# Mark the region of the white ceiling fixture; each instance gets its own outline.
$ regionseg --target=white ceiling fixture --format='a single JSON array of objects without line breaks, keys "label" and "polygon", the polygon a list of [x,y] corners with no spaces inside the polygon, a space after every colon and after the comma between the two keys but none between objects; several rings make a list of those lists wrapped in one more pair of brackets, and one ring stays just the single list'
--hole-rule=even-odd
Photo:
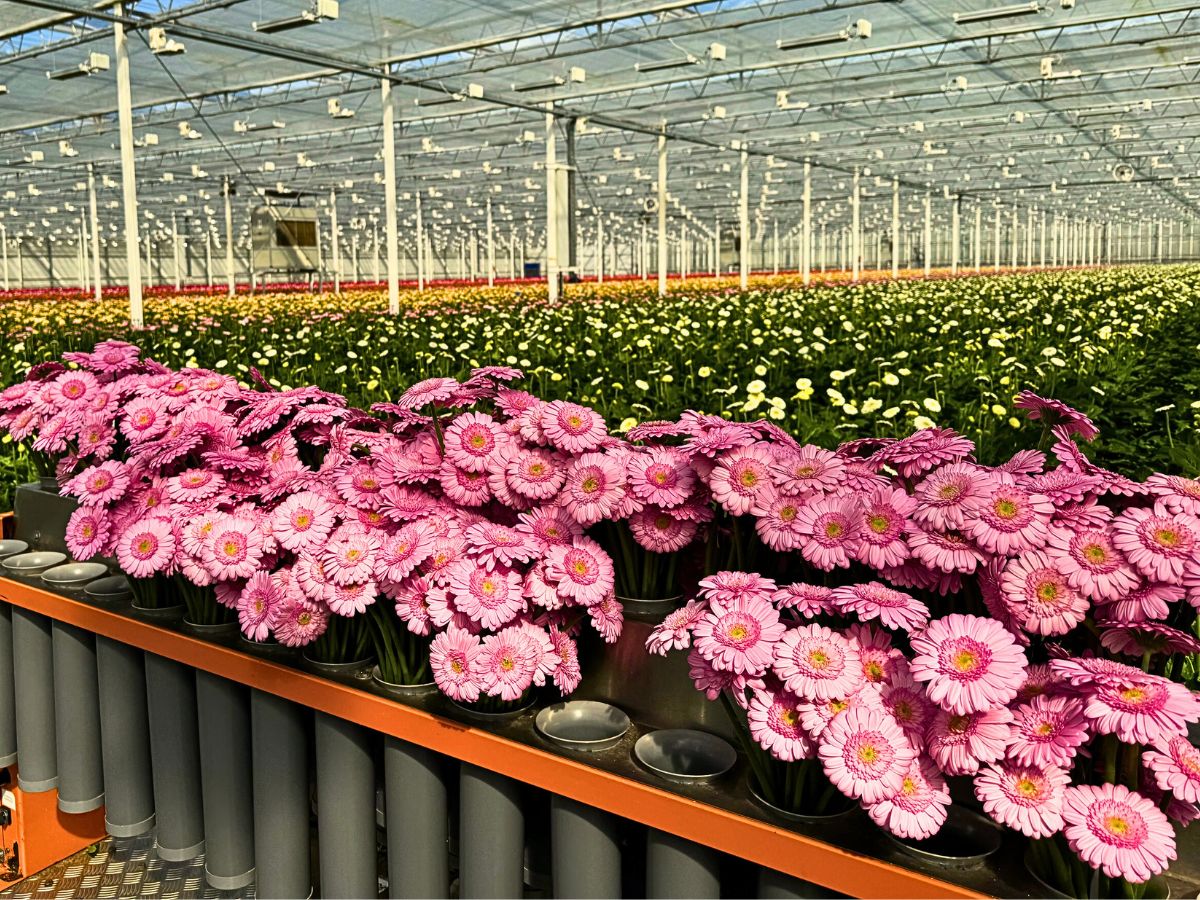
[{"label": "white ceiling fixture", "polygon": [[148,43],[151,50],[155,55],[176,55],[186,53],[186,48],[184,44],[176,40],[169,38],[165,28],[153,27],[148,30]]},{"label": "white ceiling fixture", "polygon": [[256,123],[246,120],[234,120],[233,127],[235,133],[246,133],[263,130],[278,129],[282,129],[286,127],[286,122],[277,119],[267,123]]},{"label": "white ceiling fixture", "polygon": [[776,41],[776,45],[779,50],[786,51],[849,41],[855,38],[866,39],[871,37],[872,31],[872,23],[866,19],[859,19],[848,27],[832,32],[801,36]]},{"label": "white ceiling fixture", "polygon": [[275,33],[315,24],[325,21],[337,20],[339,15],[339,8],[337,0],[312,0],[307,9],[303,10],[296,15],[265,22],[255,22],[251,25],[255,31],[261,33]]},{"label": "white ceiling fixture", "polygon": [[441,98],[429,100],[416,99],[415,104],[421,107],[431,107],[461,102],[469,98],[476,99],[482,99],[484,95],[484,89],[482,85],[475,83],[470,83],[466,92],[455,92]]},{"label": "white ceiling fixture", "polygon": [[1039,0],[1028,0],[1028,2],[955,13],[953,18],[956,25],[964,25],[1041,13],[1041,6]]},{"label": "white ceiling fixture", "polygon": [[514,84],[511,88],[516,92],[529,92],[553,89],[569,83],[584,83],[586,79],[586,70],[582,67],[570,67],[566,76],[555,75],[547,80],[520,85]]},{"label": "white ceiling fixture", "polygon": [[60,156],[69,158],[78,156],[78,152],[71,144],[69,140],[60,140],[58,143],[58,149]]},{"label": "white ceiling fixture", "polygon": [[342,106],[339,98],[329,98],[327,101],[327,111],[330,116],[334,118],[351,118],[356,115],[356,111],[352,109],[348,109]]},{"label": "white ceiling fixture", "polygon": [[75,65],[60,69],[47,71],[47,78],[53,80],[67,80],[72,78],[89,76],[96,72],[107,71],[110,67],[110,60],[107,54],[95,52],[90,52],[86,60]]},{"label": "white ceiling fixture", "polygon": [[789,90],[778,90],[775,97],[776,107],[781,110],[789,110],[793,109],[800,110],[808,109],[810,105],[807,101],[793,101],[789,100]]},{"label": "white ceiling fixture", "polygon": [[202,138],[202,134],[191,126],[190,122],[183,121],[178,124],[178,130],[181,137],[187,140],[197,140]]},{"label": "white ceiling fixture", "polygon": [[142,148],[152,146],[157,146],[159,143],[159,139],[157,134],[152,132],[147,132],[140,139],[135,139],[134,143],[135,147]]}]

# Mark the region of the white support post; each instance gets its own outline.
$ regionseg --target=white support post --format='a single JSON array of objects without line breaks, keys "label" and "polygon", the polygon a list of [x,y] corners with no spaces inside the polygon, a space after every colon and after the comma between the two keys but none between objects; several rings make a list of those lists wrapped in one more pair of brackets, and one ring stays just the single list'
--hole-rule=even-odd
[{"label": "white support post", "polygon": [[341,294],[341,277],[342,263],[340,251],[339,228],[337,209],[337,200],[336,191],[331,189],[329,197],[330,218],[331,250],[334,290],[335,294]]},{"label": "white support post", "polygon": [[931,234],[931,196],[928,190],[924,198],[923,254],[924,274],[927,278],[930,275],[932,263],[931,256],[932,247]]},{"label": "white support post", "polygon": [[7,229],[5,225],[0,224],[0,252],[2,252],[3,262],[3,286],[5,291],[10,291],[10,286]]},{"label": "white support post", "polygon": [[1045,209],[1042,209],[1040,219],[1039,263],[1039,268],[1045,269],[1047,261],[1046,247],[1047,231],[1047,214]]},{"label": "white support post", "polygon": [[207,287],[211,289],[213,285],[212,259],[211,255],[212,245],[212,234],[211,229],[206,228],[205,235],[205,270]]},{"label": "white support post", "polygon": [[860,193],[860,179],[861,171],[859,167],[855,167],[852,180],[852,235],[851,242],[852,264],[852,276],[854,283],[860,280],[862,248]]},{"label": "white support post", "polygon": [[977,202],[975,206],[974,228],[973,239],[973,269],[978,274],[981,270],[982,244],[982,205]]},{"label": "white support post", "polygon": [[[100,300],[102,296],[102,281],[99,242],[99,233],[94,168],[89,162],[88,169],[89,211],[90,227],[92,284],[94,300]],[[6,266],[5,288],[7,291],[7,264]]]},{"label": "white support post", "polygon": [[[113,26],[115,49],[119,136],[128,285],[129,295],[130,321],[133,328],[140,329],[144,324],[142,289],[139,250],[139,230],[134,155],[132,108],[127,41],[124,26],[120,21],[115,21]],[[123,16],[123,4],[116,4],[113,11],[118,20]]]},{"label": "white support post", "polygon": [[779,273],[779,244],[778,221],[773,219],[773,274],[777,276]]},{"label": "white support post", "polygon": [[1019,243],[1019,216],[1017,207],[1014,205],[1012,210],[1010,242],[1010,251],[1011,265],[1013,269],[1017,269],[1019,265],[1019,257],[1018,253]]},{"label": "white support post", "polygon": [[1001,267],[1001,211],[998,205],[995,209],[994,221],[993,248],[993,268],[994,272],[999,272]]},{"label": "white support post", "polygon": [[380,79],[382,115],[384,177],[385,197],[385,219],[387,258],[388,306],[390,315],[398,315],[400,311],[399,294],[398,237],[394,126],[395,111],[391,96],[390,66],[384,66],[384,76]]},{"label": "white support post", "polygon": [[960,208],[961,198],[957,194],[952,198],[951,249],[951,266],[952,274],[957,275],[959,270],[960,260],[961,227],[960,216],[961,212]]},{"label": "white support post", "polygon": [[898,178],[893,178],[892,191],[891,232],[891,270],[893,280],[898,279],[899,273],[900,239],[900,195]]},{"label": "white support post", "polygon": [[556,127],[553,114],[547,111],[545,121],[545,161],[546,183],[546,275],[548,287],[548,298],[550,303],[557,302],[559,295],[558,270],[558,261],[559,249],[558,245],[557,200]]},{"label": "white support post", "polygon": [[415,192],[416,210],[416,234],[415,238],[417,253],[418,292],[424,292],[427,274],[427,263],[423,224],[421,194],[419,190]]},{"label": "white support post", "polygon": [[174,291],[179,292],[181,285],[181,272],[180,239],[176,212],[172,210],[172,243],[173,257],[172,262]]},{"label": "white support post", "polygon": [[720,222],[719,218],[714,221],[713,244],[713,248],[712,252],[713,258],[713,268],[714,278],[719,278],[721,274],[720,253]]},{"label": "white support post", "polygon": [[596,218],[595,255],[595,267],[597,283],[602,284],[604,279],[605,263],[604,255],[605,249],[603,215],[598,210]]},{"label": "white support post", "polygon": [[747,150],[743,148],[740,152],[740,185],[739,208],[739,284],[742,291],[747,290],[750,264],[750,240],[748,192],[749,188],[749,159]]},{"label": "white support post", "polygon": [[495,262],[495,251],[491,197],[486,200],[486,247],[487,269],[487,285],[493,288],[494,284],[496,267]]},{"label": "white support post", "polygon": [[658,296],[662,297],[666,295],[667,287],[668,254],[667,218],[667,139],[665,134],[658,135],[657,221],[657,288]]},{"label": "white support post", "polygon": [[231,190],[229,178],[226,177],[223,184],[225,225],[225,259],[228,296],[232,297],[235,292],[234,260],[232,214],[230,194]]}]

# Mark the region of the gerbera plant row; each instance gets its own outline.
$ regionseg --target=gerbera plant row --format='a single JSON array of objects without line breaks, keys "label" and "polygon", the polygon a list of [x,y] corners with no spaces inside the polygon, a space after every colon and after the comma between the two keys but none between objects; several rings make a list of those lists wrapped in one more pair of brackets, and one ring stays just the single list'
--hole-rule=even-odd
[{"label": "gerbera plant row", "polygon": [[247,638],[300,646],[316,661],[343,662],[374,655],[382,682],[413,685],[431,679],[453,700],[495,710],[524,704],[532,688],[549,683],[568,694],[582,679],[577,641],[587,629],[615,642],[629,603],[668,599],[674,607],[647,643],[650,653],[686,652],[695,686],[733,715],[760,801],[789,815],[833,815],[861,805],[878,825],[907,840],[927,839],[946,823],[954,779],[971,781],[965,800],[1027,840],[1030,867],[1047,883],[1071,896],[1140,896],[1176,855],[1174,829],[1200,815],[1200,754],[1186,736],[1200,715],[1196,694],[1200,592],[1200,482],[1162,474],[1138,483],[1091,462],[1082,447],[1097,431],[1083,413],[1027,392],[1016,397],[1041,440],[995,467],[978,463],[973,443],[949,429],[927,428],[902,439],[864,439],[829,449],[800,443],[771,420],[743,423],[700,413],[638,425],[617,439],[594,410],[562,399],[547,403],[517,386],[521,373],[505,366],[476,369],[466,379],[429,378],[368,412],[317,388],[274,390],[252,371],[250,385],[201,368],[167,369],[119,341],[31,369],[26,380],[0,394],[0,428],[54,460],[62,489],[80,500],[66,539],[76,557],[115,556],[147,605],[183,601],[196,624],[236,618]]}]

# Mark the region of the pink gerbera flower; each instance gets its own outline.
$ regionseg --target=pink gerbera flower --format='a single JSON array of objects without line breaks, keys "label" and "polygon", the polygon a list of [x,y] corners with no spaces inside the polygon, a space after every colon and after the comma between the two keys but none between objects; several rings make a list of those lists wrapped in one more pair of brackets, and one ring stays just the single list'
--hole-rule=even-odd
[{"label": "pink gerbera flower", "polygon": [[383,501],[382,493],[384,485],[380,473],[370,460],[362,459],[351,464],[338,475],[337,482],[338,491],[345,500],[357,508],[375,510],[379,508]]},{"label": "pink gerbera flower", "polygon": [[436,635],[430,644],[430,665],[436,682],[440,690],[452,699],[461,702],[474,702],[479,698],[480,690],[478,666],[477,660],[482,650],[479,638],[464,630],[451,625],[447,630]]},{"label": "pink gerbera flower", "polygon": [[124,412],[121,418],[120,430],[131,443],[135,444],[155,438],[167,430],[171,422],[170,414],[164,401],[158,398],[145,397],[132,400],[124,408]]},{"label": "pink gerbera flower", "polygon": [[801,553],[806,560],[816,567],[828,572],[836,567],[847,568],[850,564],[851,556],[857,549],[861,524],[860,506],[855,499],[828,495],[815,500],[801,510],[798,517],[798,528],[807,539],[801,544]]},{"label": "pink gerbera flower", "polygon": [[860,542],[856,554],[857,559],[876,569],[900,565],[911,554],[903,536],[910,525],[909,518],[916,509],[917,502],[902,490],[891,488],[880,488],[871,492],[863,501],[861,527],[859,531]]},{"label": "pink gerbera flower", "polygon": [[807,700],[827,700],[848,695],[856,690],[862,683],[861,661],[855,645],[843,636],[826,627],[816,624],[810,624],[787,631],[775,645],[773,669],[788,690]]},{"label": "pink gerbera flower", "polygon": [[969,574],[974,573],[985,557],[975,543],[958,531],[938,531],[931,528],[913,528],[908,535],[908,545],[913,557],[925,565],[940,572]]},{"label": "pink gerbera flower", "polygon": [[1085,698],[1084,714],[1096,732],[1102,734],[1115,734],[1123,742],[1141,744],[1165,742],[1170,736],[1186,734],[1188,723],[1200,720],[1200,701],[1187,687],[1162,677],[1135,670],[1139,673],[1118,685],[1098,684],[1084,690]]},{"label": "pink gerbera flower", "polygon": [[1125,555],[1129,562],[1149,580],[1180,585],[1186,568],[1196,552],[1200,522],[1190,514],[1172,513],[1160,505],[1153,510],[1134,508],[1127,509],[1112,522],[1113,542]]},{"label": "pink gerbera flower", "polygon": [[1048,537],[1050,519],[1055,508],[1048,498],[1012,483],[994,482],[985,493],[970,500],[966,505],[964,532],[985,550],[1002,555],[1010,555],[1044,545]]},{"label": "pink gerbera flower", "polygon": [[802,728],[796,698],[787,691],[755,690],[746,713],[752,738],[775,758],[788,762],[810,758],[814,755],[815,746]]},{"label": "pink gerbera flower", "polygon": [[274,624],[274,618],[283,596],[277,585],[268,572],[258,571],[248,579],[237,600],[238,616],[242,632],[248,639],[259,642],[266,640]]},{"label": "pink gerbera flower", "polygon": [[732,515],[744,515],[752,511],[764,496],[774,492],[770,474],[773,458],[765,446],[742,447],[722,457],[709,476],[708,483],[714,499]]},{"label": "pink gerbera flower", "polygon": [[322,608],[317,608],[299,599],[285,596],[276,610],[274,621],[274,633],[277,641],[284,646],[299,647],[310,644],[323,634],[328,626],[328,612]]},{"label": "pink gerbera flower", "polygon": [[1008,702],[1015,697],[1023,681],[1026,658],[1014,638],[999,622],[974,616],[952,614],[934,621],[911,641],[915,655],[912,661],[912,673],[915,680],[927,683],[930,699],[944,709],[960,714],[982,711]]},{"label": "pink gerbera flower", "polygon": [[1155,473],[1146,480],[1145,486],[1154,497],[1158,498],[1168,510],[1174,513],[1184,513],[1200,517],[1200,479]]},{"label": "pink gerbera flower", "polygon": [[75,560],[84,561],[105,552],[111,531],[111,522],[106,513],[94,507],[80,506],[71,514],[65,534],[66,545]]},{"label": "pink gerbera flower", "polygon": [[1175,833],[1166,817],[1151,801],[1122,785],[1105,783],[1100,785],[1081,785],[1065,788],[1063,802],[1064,835],[1073,851],[1092,867],[1100,869],[1110,877],[1141,883],[1164,871],[1176,855]]},{"label": "pink gerbera flower", "polygon": [[747,596],[732,604],[725,604],[704,614],[694,626],[693,633],[696,649],[719,671],[729,671],[738,674],[762,675],[772,663],[774,646],[785,631],[785,626],[780,622],[777,610],[766,600],[756,596]]},{"label": "pink gerbera flower", "polygon": [[546,573],[548,581],[555,584],[559,595],[581,605],[590,606],[600,602],[614,591],[614,572],[612,560],[596,542],[588,538],[578,538],[569,546],[554,546],[548,551]]},{"label": "pink gerbera flower", "polygon": [[901,673],[906,677],[908,668],[907,661],[902,652],[891,644],[891,636],[885,631],[873,625],[855,623],[846,628],[846,636],[855,646],[859,653],[864,678],[868,684],[879,686],[890,682]]},{"label": "pink gerbera flower", "polygon": [[567,474],[562,496],[564,508],[583,526],[589,526],[609,516],[620,502],[624,493],[622,467],[601,453],[584,453],[573,464]]},{"label": "pink gerbera flower", "polygon": [[433,552],[435,540],[432,532],[418,523],[409,523],[401,528],[395,533],[384,538],[375,557],[374,574],[377,579],[398,583],[407,577]]},{"label": "pink gerbera flower", "polygon": [[833,491],[842,483],[845,471],[845,462],[836,453],[813,445],[804,445],[794,452],[781,454],[774,463],[771,470],[777,485],[785,492],[796,495],[805,496]]},{"label": "pink gerbera flower", "polygon": [[307,491],[290,496],[279,505],[271,515],[271,525],[274,536],[280,545],[286,549],[296,552],[313,549],[324,543],[335,523],[334,505],[319,494]]},{"label": "pink gerbera flower", "polygon": [[333,531],[320,553],[325,572],[331,581],[343,585],[365,583],[373,578],[376,554],[380,544],[380,533],[373,529],[369,530],[356,522],[346,522]]},{"label": "pink gerbera flower", "polygon": [[1047,838],[1061,830],[1063,823],[1062,813],[1064,792],[1070,780],[1066,771],[1053,765],[1005,762],[985,767],[974,779],[974,791],[986,813],[996,821],[1031,838]]},{"label": "pink gerbera flower", "polygon": [[833,611],[832,596],[832,589],[824,586],[796,583],[779,588],[770,596],[777,609],[790,609],[807,619]]},{"label": "pink gerbera flower", "polygon": [[1141,658],[1145,654],[1200,654],[1200,641],[1193,634],[1156,622],[1140,622],[1108,626],[1107,622],[1101,635],[1101,645],[1112,652]]},{"label": "pink gerbera flower", "polygon": [[1098,435],[1099,431],[1089,417],[1056,399],[1044,398],[1029,390],[1024,390],[1018,394],[1013,403],[1015,408],[1026,410],[1029,420],[1042,421],[1045,427],[1059,426],[1063,434],[1080,436],[1083,440],[1090,441]]},{"label": "pink gerbera flower", "polygon": [[1141,760],[1152,773],[1159,788],[1170,792],[1179,800],[1191,803],[1200,803],[1200,748],[1195,747],[1185,736],[1173,735],[1153,749],[1145,752]]},{"label": "pink gerbera flower", "polygon": [[1003,758],[1008,743],[1013,715],[1004,706],[982,712],[960,715],[938,710],[926,729],[926,751],[940,770],[949,775],[970,775],[978,771],[981,766]]},{"label": "pink gerbera flower", "polygon": [[456,397],[462,386],[455,379],[443,377],[436,377],[423,380],[413,385],[406,390],[396,402],[396,406],[403,410],[416,410],[431,403],[438,404],[444,404]]},{"label": "pink gerbera flower", "polygon": [[891,464],[903,478],[913,479],[935,467],[947,463],[957,462],[970,454],[974,449],[974,444],[952,430],[934,427],[920,430],[905,438],[881,448],[871,458],[873,462]]},{"label": "pink gerbera flower", "polygon": [[66,486],[67,492],[77,497],[82,506],[97,506],[111,503],[121,499],[129,488],[130,482],[128,466],[124,463],[114,460],[110,460],[86,469],[70,481]]},{"label": "pink gerbera flower", "polygon": [[718,606],[731,604],[748,595],[767,595],[776,590],[776,583],[755,573],[732,571],[721,571],[698,582],[698,594],[704,599]]},{"label": "pink gerbera flower", "polygon": [[522,589],[522,578],[518,572],[504,567],[496,568],[484,567],[474,560],[464,559],[455,563],[451,572],[448,588],[457,608],[486,629],[495,630],[511,621],[524,610],[525,600]]},{"label": "pink gerbera flower", "polygon": [[944,777],[927,760],[917,757],[911,763],[899,789],[895,794],[867,807],[867,811],[875,824],[902,838],[923,840],[937,833],[945,822],[951,799]]},{"label": "pink gerbera flower", "polygon": [[518,451],[508,461],[505,468],[505,479],[510,489],[520,496],[533,500],[544,500],[555,495],[563,485],[566,474],[559,456],[550,451],[539,447]]},{"label": "pink gerbera flower", "polygon": [[555,507],[532,510],[518,514],[517,530],[529,536],[536,544],[543,555],[552,546],[570,544],[574,538],[582,535],[582,527],[563,510]]},{"label": "pink gerbera flower", "polygon": [[484,564],[510,566],[520,562],[527,562],[537,554],[537,549],[526,535],[514,528],[488,521],[473,523],[466,531],[465,536],[468,547]]},{"label": "pink gerbera flower", "polygon": [[206,469],[194,468],[185,471],[167,481],[166,489],[168,497],[175,502],[188,504],[200,502],[209,499],[221,491],[225,484],[225,477],[218,472]]},{"label": "pink gerbera flower", "polygon": [[886,711],[859,707],[835,718],[821,736],[818,752],[827,776],[840,791],[869,805],[893,796],[903,787],[904,779],[916,756],[900,728]]},{"label": "pink gerbera flower", "polygon": [[1012,731],[1007,756],[1018,763],[1041,767],[1050,766],[1067,767],[1074,758],[1078,748],[1091,739],[1079,700],[1073,697],[1040,695],[1012,709],[1013,715]]},{"label": "pink gerbera flower", "polygon": [[342,584],[334,584],[332,589],[327,598],[327,604],[331,612],[337,615],[348,617],[362,614],[369,607],[376,602],[378,590],[377,586],[372,580],[360,583]]},{"label": "pink gerbera flower", "polygon": [[604,420],[598,413],[587,407],[561,400],[556,400],[546,405],[542,410],[540,420],[541,427],[550,443],[558,449],[577,455],[598,448],[607,436]]},{"label": "pink gerbera flower", "polygon": [[219,580],[230,580],[250,577],[259,569],[263,552],[263,534],[254,521],[234,516],[222,516],[214,525],[208,542],[204,548],[203,562],[213,577]]},{"label": "pink gerbera flower", "polygon": [[921,687],[913,680],[906,669],[894,671],[890,681],[882,682],[880,686],[880,698],[882,707],[889,712],[904,732],[913,748],[919,750],[924,748],[928,726],[936,714],[936,708],[930,703]]},{"label": "pink gerbera flower", "polygon": [[889,588],[878,582],[845,586],[834,590],[832,596],[832,602],[835,609],[844,614],[856,614],[862,622],[878,619],[886,628],[913,631],[923,628],[929,620],[929,611],[925,605],[908,594]]},{"label": "pink gerbera flower", "polygon": [[1116,547],[1107,529],[1102,527],[1080,528],[1052,528],[1047,552],[1053,560],[1055,568],[1066,576],[1071,587],[1096,601],[1115,600],[1135,589],[1139,583],[1139,578]]},{"label": "pink gerbera flower", "polygon": [[687,602],[685,606],[668,613],[661,622],[655,626],[646,642],[646,648],[651,653],[665,656],[669,651],[677,649],[687,649],[691,644],[692,630],[707,610],[707,605],[693,600]]},{"label": "pink gerbera flower", "polygon": [[175,540],[171,521],[156,517],[146,517],[127,527],[118,540],[116,551],[118,561],[123,571],[136,578],[147,578],[158,572],[164,572],[168,570],[173,559],[175,550]]},{"label": "pink gerbera flower", "polygon": [[1167,619],[1170,613],[1170,604],[1180,599],[1183,592],[1182,587],[1166,584],[1144,583],[1117,600],[1103,603],[1098,610],[1098,616],[1106,621],[1128,623]]},{"label": "pink gerbera flower", "polygon": [[446,496],[454,502],[464,506],[481,506],[490,499],[492,494],[486,474],[460,469],[447,460],[441,468],[439,475],[439,483]]},{"label": "pink gerbera flower", "polygon": [[1001,577],[1000,587],[1010,614],[1028,632],[1044,635],[1065,635],[1086,617],[1089,607],[1087,599],[1070,585],[1065,574],[1058,569],[1051,558],[1043,551],[1030,551],[1008,562]]},{"label": "pink gerbera flower", "polygon": [[610,594],[598,602],[588,606],[588,612],[593,628],[599,633],[606,643],[612,644],[618,640],[623,629],[623,606],[614,595]]},{"label": "pink gerbera flower", "polygon": [[698,531],[698,526],[695,522],[676,518],[671,512],[655,506],[648,506],[633,514],[628,520],[628,524],[635,541],[644,548],[655,553],[672,553],[680,550],[692,542]]},{"label": "pink gerbera flower", "polygon": [[670,448],[649,448],[639,452],[631,453],[627,459],[627,467],[629,487],[644,502],[664,508],[677,506],[687,500],[695,487],[696,475],[681,452]]},{"label": "pink gerbera flower", "polygon": [[755,523],[756,532],[765,544],[776,552],[782,552],[803,547],[805,538],[801,525],[800,513],[804,504],[804,499],[797,495],[772,492],[765,492],[759,499],[753,510],[757,517]]},{"label": "pink gerbera flower", "polygon": [[452,463],[460,469],[475,472],[485,472],[495,455],[499,444],[500,432],[494,420],[486,414],[470,412],[457,417],[444,433],[445,453]]}]

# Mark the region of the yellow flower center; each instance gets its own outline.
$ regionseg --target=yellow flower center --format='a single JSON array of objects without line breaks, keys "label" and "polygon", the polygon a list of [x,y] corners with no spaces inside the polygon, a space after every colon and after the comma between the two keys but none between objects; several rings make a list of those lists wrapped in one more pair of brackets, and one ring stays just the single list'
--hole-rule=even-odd
[{"label": "yellow flower center", "polygon": [[1115,836],[1122,837],[1129,831],[1130,825],[1128,821],[1124,818],[1116,815],[1111,815],[1105,819],[1105,826],[1108,831]]},{"label": "yellow flower center", "polygon": [[795,469],[795,474],[797,477],[806,478],[813,476],[816,472],[816,468],[810,464],[800,466]]},{"label": "yellow flower center", "polygon": [[223,549],[227,556],[233,556],[237,554],[239,548],[236,542],[231,540],[224,542]]},{"label": "yellow flower center", "polygon": [[994,510],[997,516],[1003,519],[1012,519],[1017,515],[1018,507],[1014,501],[1007,499],[1001,499],[994,504]]},{"label": "yellow flower center", "polygon": [[583,423],[581,418],[578,414],[574,414],[568,417],[567,421],[571,428],[576,429],[581,427]]},{"label": "yellow flower center", "polygon": [[830,538],[835,538],[839,537],[843,534],[844,529],[841,523],[834,521],[826,523],[825,532],[826,536]]},{"label": "yellow flower center", "polygon": [[878,748],[872,745],[864,745],[858,749],[858,757],[860,761],[865,764],[872,764],[876,762],[879,756]]},{"label": "yellow flower center", "polygon": [[812,667],[818,669],[823,669],[828,666],[830,661],[828,655],[824,650],[816,649],[809,652],[809,662]]},{"label": "yellow flower center", "polygon": [[142,538],[138,543],[138,553],[147,554],[151,552],[154,546],[154,542],[148,538]]},{"label": "yellow flower center", "polygon": [[1155,541],[1166,548],[1173,548],[1179,545],[1180,541],[1180,535],[1176,530],[1167,528],[1160,528],[1155,531]]},{"label": "yellow flower center", "polygon": [[886,516],[880,515],[876,515],[869,518],[868,524],[871,530],[878,534],[883,534],[889,529],[890,521]]},{"label": "yellow flower center", "polygon": [[582,481],[581,489],[586,493],[592,493],[598,490],[599,486],[599,479],[594,476],[590,476]]},{"label": "yellow flower center", "polygon": [[754,471],[747,469],[742,472],[740,476],[740,482],[744,487],[749,488],[755,487],[758,481],[758,476]]},{"label": "yellow flower center", "polygon": [[974,670],[977,666],[979,662],[977,654],[972,651],[964,649],[955,654],[953,658],[953,665],[958,671],[966,673]]},{"label": "yellow flower center", "polygon": [[1036,593],[1039,599],[1047,603],[1052,603],[1058,598],[1059,592],[1059,587],[1053,582],[1042,582],[1037,586]]},{"label": "yellow flower center", "polygon": [[1022,796],[1029,799],[1036,798],[1040,793],[1038,785],[1031,779],[1026,777],[1018,780],[1015,785],[1017,792]]},{"label": "yellow flower center", "polygon": [[486,441],[485,437],[481,434],[474,434],[469,438],[469,442],[472,447],[476,449],[482,448],[485,445]]},{"label": "yellow flower center", "polygon": [[734,640],[743,640],[747,635],[748,631],[744,624],[739,623],[731,627],[728,631],[728,636]]},{"label": "yellow flower center", "polygon": [[1101,544],[1095,543],[1087,544],[1083,549],[1082,554],[1087,561],[1093,564],[1102,564],[1108,561],[1108,555],[1105,549]]},{"label": "yellow flower center", "polygon": [[306,528],[310,525],[312,520],[310,515],[303,513],[295,517],[294,524],[300,528]]}]

